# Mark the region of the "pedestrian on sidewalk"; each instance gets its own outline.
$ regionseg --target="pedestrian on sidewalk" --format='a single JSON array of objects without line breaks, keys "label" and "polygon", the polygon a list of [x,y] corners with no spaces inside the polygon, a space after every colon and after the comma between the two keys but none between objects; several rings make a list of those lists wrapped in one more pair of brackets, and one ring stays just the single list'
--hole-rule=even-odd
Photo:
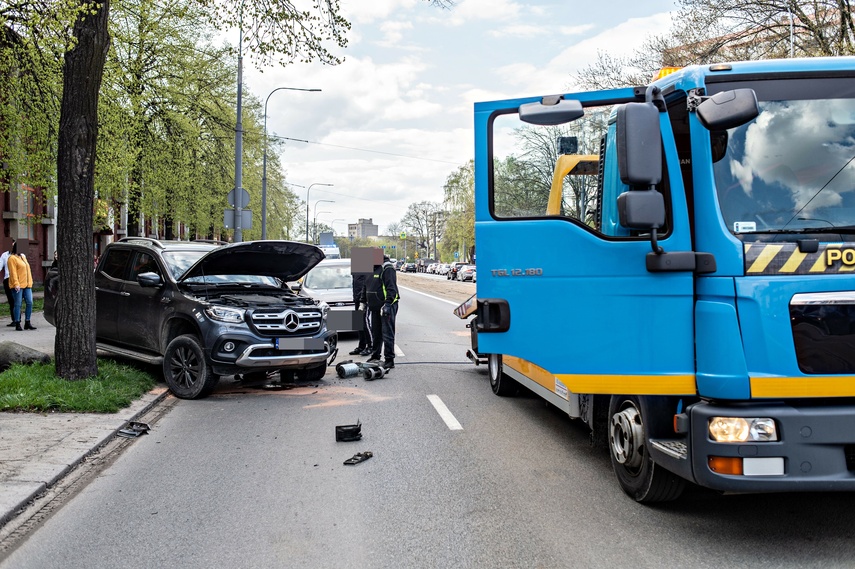
[{"label": "pedestrian on sidewalk", "polygon": [[372,334],[374,341],[373,351],[368,362],[379,362],[382,348],[384,361],[382,365],[387,369],[394,368],[395,322],[399,304],[399,293],[396,280],[396,272],[388,256],[383,255],[383,264],[374,266],[374,274],[368,278],[366,286],[366,297],[368,306],[371,312],[371,320]]},{"label": "pedestrian on sidewalk", "polygon": [[9,285],[9,271],[7,263],[8,259],[15,244],[15,240],[13,239],[9,248],[0,255],[0,269],[3,273],[3,284],[4,290],[9,306],[10,313],[12,320],[7,326],[15,326],[17,320],[14,314],[14,295],[12,290]]},{"label": "pedestrian on sidewalk", "polygon": [[[9,270],[9,285],[14,291],[14,301],[13,318],[16,324],[15,328],[18,332],[24,329],[29,330],[36,330],[30,322],[33,304],[32,293],[33,280],[30,266],[26,258],[22,253],[18,253],[18,243],[14,242],[12,249],[12,254],[8,257],[7,262]],[[20,323],[22,298],[26,305],[26,309],[25,313],[26,323],[23,329]]]}]

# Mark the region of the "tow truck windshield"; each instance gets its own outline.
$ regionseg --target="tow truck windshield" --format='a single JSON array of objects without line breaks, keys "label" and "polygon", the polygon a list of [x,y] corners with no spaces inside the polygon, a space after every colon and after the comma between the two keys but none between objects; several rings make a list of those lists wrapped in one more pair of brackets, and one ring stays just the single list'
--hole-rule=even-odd
[{"label": "tow truck windshield", "polygon": [[730,231],[738,236],[791,233],[798,234],[815,233],[850,241],[855,225],[855,98],[772,100],[763,100],[758,92],[761,113],[755,120],[743,126],[711,135],[716,186],[721,212]]}]

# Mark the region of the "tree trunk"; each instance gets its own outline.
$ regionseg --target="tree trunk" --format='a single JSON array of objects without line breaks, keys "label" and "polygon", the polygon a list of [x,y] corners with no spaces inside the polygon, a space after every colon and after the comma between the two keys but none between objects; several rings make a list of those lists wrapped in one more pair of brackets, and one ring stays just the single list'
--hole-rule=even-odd
[{"label": "tree trunk", "polygon": [[109,43],[108,24],[109,0],[101,0],[101,4],[88,4],[75,23],[73,33],[77,43],[65,56],[64,78],[58,141],[58,184],[57,243],[61,274],[61,283],[57,300],[57,330],[55,344],[56,372],[59,377],[70,380],[83,379],[97,375],[97,363],[95,343],[95,304],[93,261],[94,255],[93,230],[94,180],[96,151],[98,98]]}]

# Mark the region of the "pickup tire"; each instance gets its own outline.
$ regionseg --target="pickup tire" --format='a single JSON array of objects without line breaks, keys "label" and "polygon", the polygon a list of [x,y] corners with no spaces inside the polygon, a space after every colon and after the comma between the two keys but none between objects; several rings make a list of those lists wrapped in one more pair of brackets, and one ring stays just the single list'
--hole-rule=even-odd
[{"label": "pickup tire", "polygon": [[166,348],[163,361],[163,373],[166,384],[175,396],[184,399],[194,399],[203,398],[210,394],[219,378],[213,373],[198,339],[192,335],[182,335],[173,339]]},{"label": "pickup tire", "polygon": [[513,396],[517,394],[519,389],[519,384],[503,372],[502,354],[489,354],[487,363],[491,389],[496,395],[503,396]]},{"label": "pickup tire", "polygon": [[645,426],[645,415],[646,407],[638,396],[616,396],[611,397],[608,416],[608,444],[613,469],[624,492],[639,503],[649,503],[670,501],[678,498],[685,487],[685,480],[656,464],[652,459],[648,450],[648,432]]}]

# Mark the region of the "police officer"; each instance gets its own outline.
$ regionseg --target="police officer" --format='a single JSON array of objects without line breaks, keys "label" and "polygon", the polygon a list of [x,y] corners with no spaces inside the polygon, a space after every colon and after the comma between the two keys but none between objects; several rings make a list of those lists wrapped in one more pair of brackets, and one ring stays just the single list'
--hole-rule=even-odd
[{"label": "police officer", "polygon": [[356,312],[363,308],[362,328],[358,331],[358,344],[356,348],[348,353],[351,355],[371,355],[373,352],[373,344],[370,323],[370,312],[365,305],[365,286],[370,274],[354,272],[353,275],[353,298]]},{"label": "police officer", "polygon": [[374,266],[373,275],[369,276],[366,285],[366,301],[371,314],[371,325],[373,341],[373,351],[368,362],[373,363],[380,362],[381,348],[383,353],[383,366],[389,369],[394,367],[395,320],[398,309],[399,293],[396,280],[396,272],[388,256],[383,255],[383,264]]}]

